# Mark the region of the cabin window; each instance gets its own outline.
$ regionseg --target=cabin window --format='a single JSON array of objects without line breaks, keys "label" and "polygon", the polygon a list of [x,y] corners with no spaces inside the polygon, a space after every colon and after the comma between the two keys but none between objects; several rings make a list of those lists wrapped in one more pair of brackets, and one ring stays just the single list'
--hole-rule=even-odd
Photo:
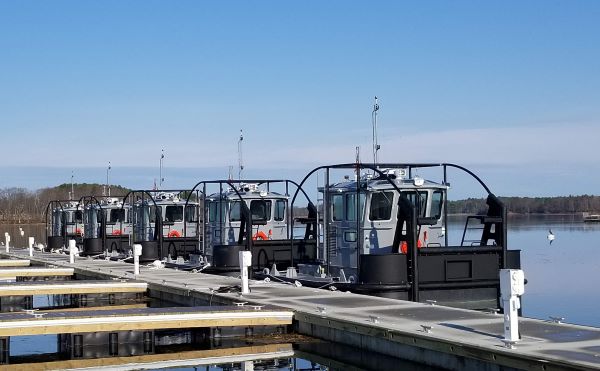
[{"label": "cabin window", "polygon": [[[209,221],[211,222],[215,222],[219,221],[219,216],[221,221],[224,221],[226,213],[225,208],[225,203],[216,201],[218,202],[213,201],[209,203]],[[219,212],[219,205],[221,210],[220,211],[220,215]]]},{"label": "cabin window", "polygon": [[149,209],[149,221],[152,223],[156,222],[157,212],[158,209],[159,214],[161,209],[160,206],[150,206]]},{"label": "cabin window", "polygon": [[108,222],[112,223],[121,222],[125,222],[125,209],[112,209],[111,208]]},{"label": "cabin window", "polygon": [[262,220],[266,221],[270,220],[271,216],[271,208],[272,204],[270,200],[252,200],[250,203],[250,209],[252,217],[252,220]]},{"label": "cabin window", "polygon": [[415,205],[418,217],[425,217],[426,215],[428,191],[421,191],[417,192],[411,191],[405,193],[412,204]]},{"label": "cabin window", "polygon": [[165,217],[165,221],[168,222],[182,222],[183,220],[183,206],[179,206],[169,205],[170,206],[166,206]]},{"label": "cabin window", "polygon": [[77,223],[82,223],[83,219],[83,214],[81,210],[78,210],[74,212],[75,218],[74,222]]},{"label": "cabin window", "polygon": [[[357,212],[356,205],[356,199],[357,193],[347,193],[346,196],[346,220],[351,221],[356,221]],[[360,208],[359,213],[361,217],[361,221],[363,219],[365,200],[366,197],[364,193],[360,193]]]},{"label": "cabin window", "polygon": [[185,218],[186,222],[192,223],[198,221],[198,208],[194,205],[187,205],[185,211]]},{"label": "cabin window", "polygon": [[241,220],[241,205],[240,201],[234,201],[230,203],[230,207],[229,218],[231,222],[237,222]]},{"label": "cabin window", "polygon": [[275,207],[274,221],[283,221],[285,220],[285,216],[286,204],[285,200],[276,200]]},{"label": "cabin window", "polygon": [[343,202],[343,195],[341,194],[334,194],[331,196],[332,202],[332,217],[334,221],[344,220],[343,219],[344,215]]},{"label": "cabin window", "polygon": [[373,221],[386,220],[390,220],[392,211],[393,201],[393,192],[376,192],[372,194],[369,212],[369,220]]},{"label": "cabin window", "polygon": [[443,201],[443,194],[441,190],[437,190],[433,192],[432,197],[432,203],[430,216],[439,219],[441,216]]}]

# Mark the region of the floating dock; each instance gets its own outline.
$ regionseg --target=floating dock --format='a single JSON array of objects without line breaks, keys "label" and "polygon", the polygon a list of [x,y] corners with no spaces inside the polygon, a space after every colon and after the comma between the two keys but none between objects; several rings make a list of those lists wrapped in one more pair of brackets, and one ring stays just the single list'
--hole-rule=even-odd
[{"label": "floating dock", "polygon": [[[518,369],[541,370],[600,370],[600,329],[528,318],[520,318],[520,330],[522,338],[512,350],[503,344],[503,315],[353,294],[339,291],[322,290],[272,282],[251,281],[251,293],[242,297],[233,288],[240,283],[240,279],[167,269],[153,269],[143,266],[137,279],[148,283],[148,296],[190,306],[205,305],[231,305],[242,300],[254,305],[272,305],[294,311],[294,328],[301,334],[357,347],[364,351],[371,351],[436,367],[457,370],[503,370]],[[92,259],[78,259],[74,265],[68,264],[68,256],[38,252],[34,258],[27,257],[27,251],[14,251],[10,258],[24,257],[38,263],[73,267],[78,278],[100,279],[131,277],[133,266],[127,263]]]},{"label": "floating dock", "polygon": [[122,293],[145,293],[148,287],[147,283],[143,282],[115,281],[103,281],[99,280],[93,281],[82,281],[71,280],[67,281],[45,281],[0,283],[0,297],[17,296],[42,295],[79,294],[99,294]]},{"label": "floating dock", "polygon": [[2,366],[2,370],[26,370],[30,371],[43,370],[70,370],[86,368],[113,370],[127,370],[156,369],[180,367],[188,367],[232,363],[236,363],[283,358],[290,358],[294,356],[294,351],[291,344],[274,344],[229,348],[188,351],[172,353],[153,354],[134,356],[69,360],[15,364]]},{"label": "floating dock", "polygon": [[0,259],[0,267],[23,267],[30,266],[30,260],[22,259]]},{"label": "floating dock", "polygon": [[291,325],[293,314],[290,310],[269,309],[260,307],[245,306],[209,307],[180,307],[129,309],[113,309],[61,312],[44,312],[34,311],[22,313],[13,312],[0,314],[0,337],[95,332],[133,331],[166,329],[181,329],[215,327],[259,326],[268,326]]},{"label": "floating dock", "polygon": [[0,271],[0,278],[5,278],[40,277],[68,277],[74,274],[74,268],[2,268]]}]

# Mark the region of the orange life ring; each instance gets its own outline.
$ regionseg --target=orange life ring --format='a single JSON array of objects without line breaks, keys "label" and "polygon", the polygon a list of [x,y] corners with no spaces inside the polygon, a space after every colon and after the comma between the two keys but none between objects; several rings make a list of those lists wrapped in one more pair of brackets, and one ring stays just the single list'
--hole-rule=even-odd
[{"label": "orange life ring", "polygon": [[115,229],[117,230],[113,230],[112,233],[113,236],[118,236],[122,235],[122,231],[119,229]]},{"label": "orange life ring", "polygon": [[259,240],[257,239],[264,240],[268,240],[268,236],[262,231],[259,231],[253,235],[252,239],[255,240]]},{"label": "orange life ring", "polygon": [[172,230],[168,233],[168,237],[170,238],[177,237],[181,237],[181,233],[177,230]]}]

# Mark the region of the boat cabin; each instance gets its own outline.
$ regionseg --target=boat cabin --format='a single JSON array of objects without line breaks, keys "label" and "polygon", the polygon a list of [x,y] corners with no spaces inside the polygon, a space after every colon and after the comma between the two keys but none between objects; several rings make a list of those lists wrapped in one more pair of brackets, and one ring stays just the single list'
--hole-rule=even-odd
[{"label": "boat cabin", "polygon": [[134,198],[132,211],[133,217],[133,242],[142,244],[142,260],[168,259],[175,259],[179,257],[189,260],[190,254],[199,254],[200,228],[198,195],[194,194],[193,200],[189,201],[186,197],[186,191],[176,190],[178,191],[131,191],[129,197]]},{"label": "boat cabin", "polygon": [[71,200],[53,200],[48,203],[46,210],[46,224],[47,244],[46,248],[48,251],[60,248],[67,245],[69,239],[75,239],[78,245],[82,244],[82,239],[84,230],[83,217],[83,210],[77,201]]},{"label": "boat cabin", "polygon": [[[325,186],[317,188],[322,197],[318,208],[318,258],[311,264],[297,264],[300,283],[321,288],[325,283],[334,284],[341,290],[413,301],[435,300],[446,305],[476,309],[499,307],[499,270],[505,268],[520,269],[520,251],[507,249],[506,208],[479,177],[466,168],[452,164],[372,164],[352,163],[318,167],[310,172],[299,184],[300,189],[312,177],[323,177]],[[481,214],[464,216],[458,237],[449,239],[448,216],[449,170],[481,185],[488,209]],[[348,177],[342,182],[330,182],[332,173],[349,170],[361,175],[352,180]],[[431,174],[442,181],[428,180],[416,174],[420,172]]]}]

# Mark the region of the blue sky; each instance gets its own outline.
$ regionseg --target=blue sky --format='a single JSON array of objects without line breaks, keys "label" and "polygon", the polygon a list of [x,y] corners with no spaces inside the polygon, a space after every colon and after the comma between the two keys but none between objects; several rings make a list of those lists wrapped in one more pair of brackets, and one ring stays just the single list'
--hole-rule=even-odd
[{"label": "blue sky", "polygon": [[247,175],[300,178],[311,168],[326,163],[353,162],[355,147],[360,145],[364,161],[370,161],[372,98],[380,97],[379,130],[382,161],[455,162],[476,170],[499,195],[559,195],[600,193],[600,166],[597,149],[600,136],[600,1],[429,1],[423,2],[379,1],[252,1],[0,1],[0,126],[2,130],[0,187],[23,186],[33,189],[69,181],[73,168],[77,182],[104,182],[107,162],[112,162],[114,182],[135,188],[150,187],[157,176],[160,149],[166,149],[166,186],[187,188],[202,179],[227,176],[228,166],[237,164],[237,138],[242,127],[245,133],[244,154]]}]

